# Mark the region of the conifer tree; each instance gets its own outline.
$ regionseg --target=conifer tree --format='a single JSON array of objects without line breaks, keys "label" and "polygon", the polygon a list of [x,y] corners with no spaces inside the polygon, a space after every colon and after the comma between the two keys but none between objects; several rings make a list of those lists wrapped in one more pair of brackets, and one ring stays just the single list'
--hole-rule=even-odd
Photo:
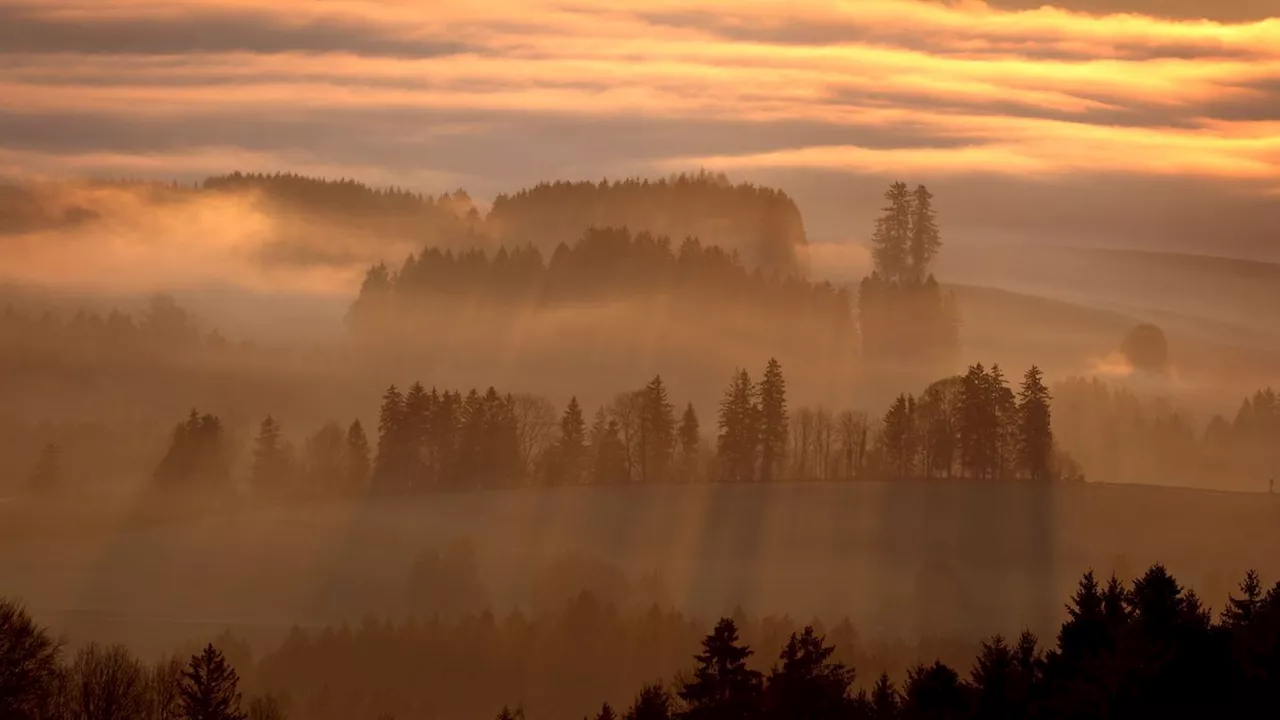
[{"label": "conifer tree", "polygon": [[913,718],[961,718],[969,703],[964,686],[955,670],[936,660],[931,666],[919,665],[909,670],[903,694],[903,712],[905,716]]},{"label": "conifer tree", "polygon": [[941,248],[942,244],[941,236],[936,221],[936,214],[932,207],[933,195],[925,186],[919,185],[912,195],[910,219],[910,235],[908,253],[910,264],[911,278],[914,283],[922,283],[928,275],[928,269],[931,262]]},{"label": "conifer tree", "polygon": [[414,382],[404,397],[400,438],[403,464],[399,471],[401,475],[399,479],[402,489],[426,486],[426,468],[424,462],[424,453],[432,411],[432,397],[420,382]]},{"label": "conifer tree", "polygon": [[625,444],[621,436],[621,430],[617,420],[609,417],[602,408],[597,414],[593,422],[592,433],[593,482],[598,485],[607,485],[627,482],[629,475]]},{"label": "conifer tree", "polygon": [[870,704],[872,712],[872,717],[876,720],[895,720],[901,716],[901,696],[886,672],[882,673],[873,687],[870,697]]},{"label": "conifer tree", "polygon": [[188,720],[245,720],[246,716],[240,710],[241,696],[237,689],[239,679],[237,673],[226,661],[222,653],[209,644],[200,654],[192,656],[187,669],[183,673],[180,689],[180,704],[184,717]]},{"label": "conifer tree", "polygon": [[779,479],[784,464],[788,425],[785,382],[780,365],[776,359],[770,359],[758,388],[759,410],[760,480],[764,482],[771,482]]},{"label": "conifer tree", "polygon": [[907,479],[913,476],[917,444],[915,423],[916,407],[914,397],[910,395],[899,395],[885,415],[881,439],[886,462],[896,478]]},{"label": "conifer tree", "polygon": [[992,444],[989,452],[992,459],[992,479],[1006,479],[1012,469],[1016,468],[1018,455],[1018,417],[1016,397],[1008,385],[999,364],[993,364],[987,376],[987,390],[990,407],[990,421],[992,425]]},{"label": "conifer tree", "polygon": [[669,479],[675,444],[675,429],[674,407],[668,400],[666,389],[660,376],[656,376],[643,390],[640,424],[640,481],[645,482],[662,482]]},{"label": "conifer tree", "polygon": [[996,442],[995,435],[997,430],[995,413],[989,378],[981,363],[970,367],[961,382],[959,403],[958,436],[961,465],[968,477],[983,479],[988,478],[994,464],[992,455]]},{"label": "conifer tree", "polygon": [[371,468],[370,447],[366,434],[359,419],[352,421],[347,433],[347,444],[344,457],[346,465],[346,478],[348,489],[353,492],[358,492],[363,489],[368,481]]},{"label": "conifer tree", "polygon": [[876,221],[875,231],[872,238],[872,254],[876,271],[888,283],[900,283],[908,277],[909,269],[913,197],[906,183],[894,182],[885,194],[888,205],[882,209],[882,214]]},{"label": "conifer tree", "polygon": [[1249,569],[1239,587],[1242,596],[1238,599],[1233,595],[1229,596],[1226,607],[1222,611],[1222,624],[1230,629],[1238,629],[1247,628],[1254,622],[1264,596],[1259,575],[1255,570]]},{"label": "conifer tree", "polygon": [[1050,478],[1053,444],[1051,421],[1050,392],[1043,382],[1043,373],[1034,365],[1025,373],[1018,399],[1018,436],[1019,464],[1030,480],[1042,481]]},{"label": "conifer tree", "polygon": [[286,455],[281,442],[281,425],[269,414],[262,422],[254,442],[252,469],[252,481],[255,488],[262,493],[280,489],[288,469],[286,465]]},{"label": "conifer tree", "polygon": [[721,619],[713,631],[702,642],[703,651],[694,657],[697,662],[692,678],[683,684],[678,693],[687,708],[681,717],[691,720],[727,720],[754,716],[761,701],[762,677],[759,672],[749,669],[746,663],[752,652],[749,648],[738,644],[738,629],[732,619]]},{"label": "conifer tree", "polygon": [[583,481],[584,463],[587,453],[587,430],[581,408],[575,396],[569,402],[559,424],[560,433],[552,452],[551,482],[558,483],[579,484]]},{"label": "conifer tree", "polygon": [[404,396],[393,383],[384,394],[379,416],[379,438],[373,474],[373,485],[380,490],[388,490],[396,485],[403,468],[404,442],[404,419],[405,411]]},{"label": "conifer tree", "polygon": [[849,690],[854,678],[854,670],[830,659],[836,649],[825,644],[824,638],[818,635],[811,626],[806,626],[799,635],[793,633],[780,655],[780,664],[774,667],[768,677],[764,701],[766,718],[806,720],[842,719],[848,717],[852,704]]},{"label": "conifer tree", "polygon": [[678,431],[679,443],[681,481],[692,482],[697,479],[699,462],[701,451],[701,437],[699,420],[692,403],[688,403],[681,419]]},{"label": "conifer tree", "polygon": [[749,482],[754,480],[759,442],[759,409],[756,402],[755,389],[746,370],[736,371],[720,403],[719,432],[717,440],[717,454],[720,461],[722,478],[730,482]]},{"label": "conifer tree", "polygon": [[671,720],[673,716],[672,701],[670,694],[662,684],[661,682],[645,684],[633,703],[624,716],[625,720]]}]

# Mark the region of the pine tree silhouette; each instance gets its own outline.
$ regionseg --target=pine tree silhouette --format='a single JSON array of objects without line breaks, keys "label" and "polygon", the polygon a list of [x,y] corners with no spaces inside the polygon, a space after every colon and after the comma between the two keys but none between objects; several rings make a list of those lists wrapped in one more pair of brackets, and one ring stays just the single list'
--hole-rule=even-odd
[{"label": "pine tree silhouette", "polygon": [[209,644],[201,653],[193,656],[184,672],[180,690],[182,712],[188,720],[245,720],[247,716],[240,709],[241,697],[237,689],[239,679],[237,673],[226,661],[221,652]]},{"label": "pine tree silhouette", "polygon": [[855,676],[854,671],[840,663],[831,661],[835,648],[825,645],[824,638],[817,635],[812,626],[806,626],[799,635],[793,633],[780,655],[780,664],[774,667],[768,677],[764,699],[764,717],[774,719],[815,720],[844,718],[853,710],[849,690]]},{"label": "pine tree silhouette", "polygon": [[788,418],[786,400],[786,387],[781,367],[776,359],[770,359],[767,365],[756,393],[759,405],[760,480],[766,482],[777,480],[782,470],[787,438]]},{"label": "pine tree silhouette", "polygon": [[760,706],[762,690],[762,675],[746,666],[746,662],[752,653],[750,649],[738,644],[738,630],[733,620],[723,618],[703,641],[703,652],[694,657],[698,664],[691,679],[677,693],[686,706],[680,717],[690,720],[725,720],[755,717]]}]

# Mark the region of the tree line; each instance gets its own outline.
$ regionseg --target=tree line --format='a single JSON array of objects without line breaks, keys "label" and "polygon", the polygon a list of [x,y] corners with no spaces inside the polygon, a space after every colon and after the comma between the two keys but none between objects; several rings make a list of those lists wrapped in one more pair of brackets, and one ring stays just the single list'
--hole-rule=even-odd
[{"label": "tree line", "polygon": [[[1140,717],[1264,717],[1280,708],[1280,583],[1268,589],[1252,570],[1216,614],[1160,564],[1131,581],[1099,580],[1090,571],[1080,579],[1054,641],[1045,645],[1028,630],[1011,640],[998,635],[983,641],[967,669],[939,660],[909,663],[903,675],[889,676],[886,656],[871,655],[847,621],[827,630],[817,621],[799,629],[783,618],[755,623],[740,615],[720,620],[698,643],[694,621],[655,608],[627,626],[612,607],[583,592],[553,617],[529,616],[516,611],[500,622],[487,612],[452,622],[411,620],[399,626],[369,618],[356,628],[294,629],[280,646],[255,663],[247,648],[226,634],[184,662],[169,657],[149,666],[120,646],[87,645],[67,660],[59,643],[14,603],[0,600],[0,716],[20,720],[39,718],[109,720],[273,720],[285,718],[475,717],[505,699],[498,719],[583,713],[583,690],[601,692],[591,716],[597,720],[782,719],[882,720]],[[238,668],[249,674],[250,700],[245,703]],[[626,676],[656,678],[627,688],[618,681]],[[757,655],[753,647],[780,649],[772,661]],[[659,680],[678,665],[686,668],[669,681]],[[874,674],[862,677],[855,662]]]},{"label": "tree line", "polygon": [[649,180],[636,178],[595,182],[544,182],[511,194],[498,194],[487,213],[482,213],[464,189],[431,195],[395,188],[375,188],[351,179],[328,180],[289,173],[258,174],[238,172],[206,179],[200,186],[205,193],[250,189],[295,213],[360,223],[364,230],[374,229],[380,239],[427,239],[437,247],[454,249],[532,246],[545,254],[592,226],[627,227],[656,236],[702,237],[707,243],[739,251],[748,267],[786,274],[800,270],[797,250],[807,244],[803,221],[798,207],[784,191],[745,183],[735,184],[722,174],[702,172]]},{"label": "tree line", "polygon": [[632,231],[625,226],[594,226],[564,237],[578,237],[572,244],[560,241],[547,259],[534,243],[499,248],[491,254],[478,246],[460,252],[430,246],[411,256],[395,272],[382,262],[369,269],[348,317],[356,327],[368,326],[392,316],[430,315],[440,300],[453,299],[498,303],[527,302],[547,303],[612,299],[670,293],[706,305],[716,301],[827,320],[832,334],[851,333],[851,299],[847,290],[825,282],[809,282],[795,271],[766,273],[748,268],[737,253],[689,236],[675,246],[669,236]]},{"label": "tree line", "polygon": [[36,315],[23,312],[8,304],[0,314],[0,358],[40,359],[46,361],[58,356],[69,357],[90,353],[97,357],[104,355],[138,356],[144,353],[171,353],[184,350],[205,352],[225,350],[236,346],[216,329],[204,332],[187,311],[169,295],[152,295],[143,311],[134,314],[113,309],[105,314],[82,309],[66,318],[48,311]]},{"label": "tree line", "polygon": [[[1076,474],[1053,440],[1050,394],[1037,367],[1028,370],[1016,396],[998,367],[973,366],[966,375],[935,382],[919,397],[900,394],[877,425],[860,413],[801,408],[791,416],[783,367],[771,358],[757,383],[746,370],[735,370],[724,389],[713,430],[705,427],[691,402],[678,409],[660,375],[639,389],[621,393],[589,416],[574,396],[559,413],[546,397],[486,390],[439,390],[416,382],[403,391],[393,384],[382,395],[375,440],[371,441],[358,419],[345,428],[331,422],[307,439],[300,450],[285,438],[281,424],[271,416],[264,419],[253,442],[249,479],[253,489],[267,495],[300,493],[331,494],[444,492],[522,486],[649,484],[707,482],[741,483],[818,480],[965,478],[979,480],[1025,479],[1042,482]],[[219,418],[194,411],[175,428],[169,448],[155,472],[156,483],[171,487],[224,485],[230,475],[230,452]]]},{"label": "tree line", "polygon": [[1112,386],[1097,379],[1070,378],[1054,385],[1061,439],[1095,479],[1111,482],[1143,481],[1261,492],[1271,489],[1271,480],[1280,478],[1280,399],[1272,388],[1260,389],[1241,401],[1233,415],[1217,415],[1204,419],[1163,399],[1142,398],[1126,388]]},{"label": "tree line", "polygon": [[[1243,717],[1280,711],[1280,583],[1265,592],[1256,571],[1245,574],[1238,597],[1231,596],[1216,621],[1192,589],[1184,589],[1162,565],[1155,565],[1128,586],[1113,575],[1104,587],[1089,571],[1080,581],[1054,645],[1043,649],[1034,634],[1024,631],[1013,643],[998,635],[985,642],[965,678],[942,661],[912,666],[900,688],[884,673],[870,687],[853,692],[855,669],[831,658],[836,650],[812,626],[792,635],[767,673],[750,666],[751,649],[740,642],[735,621],[723,618],[703,641],[693,670],[668,685],[656,683],[643,687],[623,717],[639,720],[788,718],[866,720],[1146,717]],[[606,702],[595,720],[609,720],[620,716]],[[497,717],[511,717],[506,708]]]},{"label": "tree line", "polygon": [[254,697],[245,703],[239,689],[240,677],[221,651],[210,644],[184,662],[175,655],[147,664],[122,645],[90,643],[66,659],[61,641],[54,639],[45,628],[38,625],[20,605],[0,597],[0,716],[9,720],[284,720],[285,712],[273,696]]}]

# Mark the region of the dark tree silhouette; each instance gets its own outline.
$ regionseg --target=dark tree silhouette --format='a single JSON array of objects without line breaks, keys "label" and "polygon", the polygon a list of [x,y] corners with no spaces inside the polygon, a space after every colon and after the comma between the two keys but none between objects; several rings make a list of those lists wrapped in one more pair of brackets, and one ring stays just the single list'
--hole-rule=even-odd
[{"label": "dark tree silhouette", "polygon": [[852,709],[850,690],[855,674],[853,670],[830,660],[836,648],[825,645],[824,637],[817,635],[812,626],[806,626],[799,635],[793,633],[781,653],[780,662],[769,674],[764,697],[764,717],[782,720],[814,720],[846,718]]},{"label": "dark tree silhouette", "polygon": [[1042,481],[1050,478],[1053,447],[1053,439],[1051,421],[1050,394],[1043,382],[1043,374],[1038,367],[1033,366],[1026,372],[1018,398],[1018,456],[1020,468],[1032,481]]},{"label": "dark tree silhouette", "polygon": [[907,254],[910,262],[910,271],[912,280],[917,283],[923,282],[927,276],[929,265],[942,247],[941,235],[936,222],[936,214],[932,206],[933,194],[924,186],[920,184],[912,194],[910,217],[910,235]]},{"label": "dark tree silhouette", "polygon": [[193,408],[187,420],[175,427],[169,448],[154,472],[154,480],[162,486],[210,489],[217,489],[225,486],[230,477],[230,462],[222,423],[216,416],[209,414],[201,415]]},{"label": "dark tree silhouette", "polygon": [[859,321],[864,355],[877,360],[900,363],[907,361],[936,365],[951,359],[958,349],[958,319],[953,299],[943,293],[927,267],[943,245],[932,204],[932,194],[922,185],[912,193],[904,182],[894,182],[884,196],[888,203],[877,220],[871,240],[874,270],[859,286]]},{"label": "dark tree silhouette", "polygon": [[150,708],[151,690],[148,686],[148,671],[144,664],[132,656],[123,645],[104,647],[92,642],[77,653],[68,675],[70,705],[74,717],[90,720],[132,720],[146,716]]},{"label": "dark tree silhouette", "polygon": [[914,463],[917,449],[916,404],[914,397],[909,395],[899,395],[884,416],[881,440],[886,461],[893,477],[900,479],[910,479],[914,472]]},{"label": "dark tree silhouette", "polygon": [[955,671],[938,660],[929,666],[919,665],[909,670],[903,694],[903,713],[905,717],[933,720],[942,720],[965,717],[969,704],[967,689]]},{"label": "dark tree silhouette", "polygon": [[406,433],[405,401],[403,394],[392,384],[384,394],[379,416],[379,439],[373,473],[373,483],[375,488],[381,490],[391,490],[402,486],[405,479],[407,455],[409,451]]},{"label": "dark tree silhouette", "polygon": [[549,458],[548,479],[552,484],[581,484],[584,480],[588,455],[588,433],[583,413],[576,396],[571,398],[561,418],[559,425],[559,435],[551,449]]},{"label": "dark tree silhouette", "polygon": [[645,482],[664,482],[670,479],[676,439],[675,435],[676,427],[673,405],[668,401],[667,391],[659,375],[643,389],[640,422],[640,481]]},{"label": "dark tree silhouette", "polygon": [[183,676],[180,693],[183,714],[189,720],[246,720],[246,715],[240,711],[241,697],[237,689],[239,681],[237,673],[226,661],[221,652],[209,644],[202,652],[192,657]]},{"label": "dark tree silhouette", "polygon": [[682,416],[678,429],[680,481],[693,482],[699,479],[702,448],[700,425],[696,412],[692,403],[688,403]]},{"label": "dark tree silhouette", "polygon": [[757,389],[758,404],[760,460],[759,479],[767,483],[778,479],[782,471],[788,433],[787,429],[788,421],[785,381],[780,364],[774,359],[770,359]]},{"label": "dark tree silhouette", "polygon": [[738,644],[738,631],[732,619],[722,619],[703,641],[703,652],[696,656],[697,665],[690,680],[685,683],[677,693],[686,706],[680,716],[689,720],[735,720],[757,716],[762,696],[762,677],[760,673],[747,667],[746,663],[753,651]]},{"label": "dark tree silhouette", "polygon": [[889,282],[900,282],[909,278],[911,256],[913,200],[907,184],[895,181],[884,195],[888,205],[882,209],[882,214],[876,221],[875,231],[872,237],[872,254],[876,269]]},{"label": "dark tree silhouette", "polygon": [[673,716],[672,697],[661,682],[645,685],[641,690],[624,716],[625,720],[670,720]]},{"label": "dark tree silhouette", "polygon": [[50,637],[47,631],[35,623],[22,607],[0,597],[0,717],[18,720],[34,720],[47,716],[55,697],[60,675],[60,644]]},{"label": "dark tree silhouette", "polygon": [[735,372],[720,404],[719,423],[719,434],[717,442],[717,453],[720,463],[721,478],[728,482],[749,482],[755,480],[760,436],[759,408],[755,389],[746,370],[740,370]]},{"label": "dark tree silhouette", "polygon": [[255,489],[261,492],[269,492],[278,491],[285,480],[289,469],[281,438],[282,426],[269,415],[261,423],[258,434],[254,441],[252,472],[252,479]]}]

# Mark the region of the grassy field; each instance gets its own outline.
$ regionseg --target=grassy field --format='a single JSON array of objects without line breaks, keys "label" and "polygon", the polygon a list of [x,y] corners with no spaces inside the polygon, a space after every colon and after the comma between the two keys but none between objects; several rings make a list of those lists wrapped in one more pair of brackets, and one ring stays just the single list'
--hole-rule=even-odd
[{"label": "grassy field", "polygon": [[636,611],[657,600],[706,618],[741,607],[751,613],[852,620],[864,635],[885,637],[966,636],[1047,626],[1061,619],[1062,604],[1085,569],[1131,577],[1158,560],[1217,608],[1247,567],[1257,567],[1269,583],[1280,579],[1280,503],[1270,496],[1089,484],[1048,488],[956,482],[585,488],[569,488],[229,510],[161,522],[141,522],[142,506],[125,502],[74,509],[9,502],[0,506],[7,531],[0,538],[0,594],[21,597],[43,622],[66,631],[74,641],[123,639],[152,652],[227,627],[268,642],[292,625],[358,620],[367,613],[403,617],[408,611],[406,577],[415,554],[463,538],[471,540],[496,611],[529,605],[532,587],[549,565],[569,554],[613,564],[635,582],[618,601]]}]

